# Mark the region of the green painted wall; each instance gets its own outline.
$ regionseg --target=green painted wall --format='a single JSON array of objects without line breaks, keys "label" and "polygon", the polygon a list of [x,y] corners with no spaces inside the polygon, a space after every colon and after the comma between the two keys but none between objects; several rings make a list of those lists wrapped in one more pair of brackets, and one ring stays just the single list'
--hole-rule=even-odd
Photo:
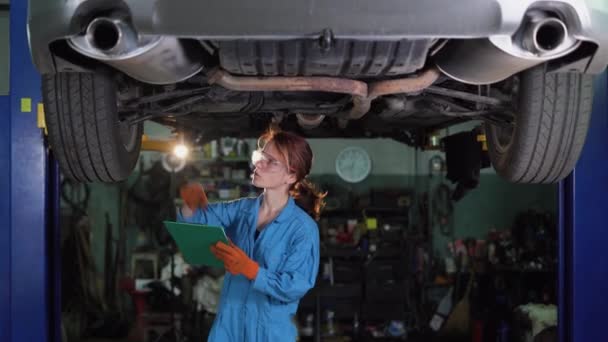
[{"label": "green painted wall", "polygon": [[91,249],[94,256],[96,266],[98,271],[103,275],[104,267],[106,232],[106,211],[109,215],[109,221],[112,226],[112,236],[115,240],[118,235],[118,227],[120,211],[119,203],[120,191],[118,185],[98,184],[90,184],[92,197],[89,199],[89,208],[88,212],[91,224]]},{"label": "green painted wall", "polygon": [[[423,192],[428,190],[442,180],[441,176],[428,177],[428,159],[434,154],[444,155],[438,152],[418,152],[407,146],[388,139],[357,139],[353,140],[333,139],[311,139],[310,143],[315,155],[311,178],[316,182],[333,184],[338,192],[364,193],[373,188],[405,188]],[[506,182],[496,175],[492,169],[482,171],[480,186],[455,205],[454,220],[454,238],[469,237],[483,238],[491,228],[502,229],[509,228],[518,212],[533,208],[556,212],[556,185],[517,185]],[[119,193],[118,186],[97,184],[92,186],[93,195],[89,206],[93,227],[93,249],[98,267],[102,269],[105,238],[105,211],[109,212],[114,229],[118,228],[119,205],[118,199]],[[373,166],[371,176],[359,184],[350,184],[339,179],[335,172],[335,158],[344,147],[353,145],[361,146],[369,152]],[[433,243],[438,254],[444,254],[446,243],[450,238],[444,236],[436,229]],[[158,125],[146,125],[146,133],[155,138],[166,138],[169,132]],[[142,157],[149,163],[158,158],[160,154],[147,152]]]},{"label": "green painted wall", "polygon": [[[507,182],[495,174],[481,174],[479,187],[469,193],[461,200],[454,205],[454,214],[453,235],[455,239],[470,237],[483,239],[491,229],[502,230],[510,229],[518,213],[531,209],[550,212],[555,215],[557,211],[557,185],[524,185],[512,184]],[[445,255],[447,243],[451,238],[442,234],[437,226],[435,227],[434,242],[435,250],[441,255]]]},{"label": "green painted wall", "polygon": [[415,150],[405,145],[390,139],[310,139],[309,142],[314,153],[313,167],[311,171],[311,175],[317,175],[336,174],[335,169],[335,160],[340,151],[345,148],[351,146],[358,146],[364,148],[369,154],[372,164],[371,175],[412,175],[416,174],[415,165],[416,154]]},{"label": "green painted wall", "polygon": [[[115,239],[118,235],[118,226],[120,211],[120,204],[118,199],[120,195],[119,186],[112,184],[94,183],[86,185],[90,188],[90,195],[87,210],[86,209],[91,229],[90,234],[91,248],[91,252],[93,256],[96,268],[102,274],[104,270],[104,256],[106,232],[106,211],[109,216],[109,223],[113,226],[112,235]],[[62,208],[69,208],[69,205],[62,200],[61,204]]]},{"label": "green painted wall", "polygon": [[[453,184],[446,179],[444,174],[429,176],[428,163],[432,156],[438,155],[445,159],[445,154],[438,151],[419,151],[389,139],[371,140],[347,140],[338,139],[334,140],[311,140],[311,145],[315,154],[315,164],[312,171],[312,179],[318,182],[334,184],[335,188],[356,193],[364,193],[373,188],[383,188],[387,189],[406,188],[412,189],[419,193],[432,191],[439,183],[444,182],[453,188]],[[433,244],[436,252],[441,255],[445,255],[447,243],[453,239],[470,237],[483,239],[491,229],[501,230],[510,228],[518,213],[530,209],[549,211],[555,215],[557,208],[557,185],[525,185],[509,183],[498,176],[491,167],[481,171],[479,186],[454,205],[454,215],[451,236],[443,235],[438,227],[433,227]],[[357,184],[350,184],[341,180],[335,173],[335,158],[341,149],[350,145],[361,146],[367,150],[372,160],[372,173],[369,178]],[[449,132],[443,132],[443,134],[452,134],[461,130],[468,130],[477,124],[473,122],[451,128]]]},{"label": "green painted wall", "polygon": [[[509,229],[519,213],[531,209],[550,212],[555,215],[557,211],[557,185],[530,185],[512,184],[504,180],[492,172],[481,174],[479,187],[471,191],[462,199],[454,204],[454,209],[452,225],[452,233],[448,236],[444,235],[438,225],[433,227],[433,245],[437,254],[445,255],[448,242],[454,239],[471,237],[481,239],[485,238],[488,232],[493,229],[500,230]],[[363,194],[372,189],[414,189],[419,193],[433,191],[438,184],[443,182],[453,187],[450,182],[438,176],[431,178],[426,175],[417,176],[411,175],[398,176],[394,175],[374,175],[359,184],[349,184],[343,181],[336,175],[314,175],[311,180],[319,184],[333,184],[334,188],[343,191],[351,191],[357,194]]]}]

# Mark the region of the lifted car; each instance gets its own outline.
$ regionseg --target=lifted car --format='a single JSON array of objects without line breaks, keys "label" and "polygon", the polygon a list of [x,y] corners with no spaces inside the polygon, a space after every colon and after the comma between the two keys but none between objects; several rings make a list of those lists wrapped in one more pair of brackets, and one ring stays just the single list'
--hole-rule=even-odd
[{"label": "lifted car", "polygon": [[152,120],[167,125],[198,139],[209,140],[224,136],[255,137],[273,121],[309,137],[388,137],[415,145],[414,132],[444,127],[467,120],[484,120],[492,164],[500,175],[515,183],[549,183],[559,181],[572,171],[582,149],[592,109],[592,76],[603,71],[608,63],[608,4],[600,0],[466,0],[456,1],[434,0],[367,0],[297,1],[275,0],[242,1],[158,0],[30,0],[28,29],[33,60],[43,78],[43,95],[50,143],[66,176],[85,182],[112,182],[124,180],[132,171],[140,152],[143,121]]}]

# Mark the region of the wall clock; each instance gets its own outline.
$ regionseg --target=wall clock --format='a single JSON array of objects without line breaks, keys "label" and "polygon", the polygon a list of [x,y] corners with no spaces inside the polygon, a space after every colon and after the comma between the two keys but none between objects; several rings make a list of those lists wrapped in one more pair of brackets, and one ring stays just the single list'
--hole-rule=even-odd
[{"label": "wall clock", "polygon": [[346,148],[339,152],[338,156],[336,158],[336,171],[340,178],[349,183],[358,183],[365,179],[371,172],[372,165],[370,157],[366,150],[360,147],[354,146]]}]

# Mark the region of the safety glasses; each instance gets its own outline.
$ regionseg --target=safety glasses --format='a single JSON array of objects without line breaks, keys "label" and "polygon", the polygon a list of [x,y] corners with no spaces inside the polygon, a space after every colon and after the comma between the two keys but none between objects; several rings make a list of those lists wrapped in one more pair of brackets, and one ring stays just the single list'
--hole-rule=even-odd
[{"label": "safety glasses", "polygon": [[266,153],[262,149],[258,149],[253,151],[251,159],[253,165],[257,167],[262,167],[262,168],[272,172],[276,172],[283,169],[288,171],[287,166]]}]

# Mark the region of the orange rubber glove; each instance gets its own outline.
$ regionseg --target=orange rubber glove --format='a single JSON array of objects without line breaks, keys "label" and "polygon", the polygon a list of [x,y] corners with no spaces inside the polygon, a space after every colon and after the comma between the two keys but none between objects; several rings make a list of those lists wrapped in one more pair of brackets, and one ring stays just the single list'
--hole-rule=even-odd
[{"label": "orange rubber glove", "polygon": [[231,242],[227,245],[221,241],[216,244],[211,246],[211,251],[218,259],[222,260],[227,271],[234,275],[242,274],[243,275],[250,280],[254,280],[256,278],[259,268],[258,263],[249,258],[244,251]]},{"label": "orange rubber glove", "polygon": [[194,211],[198,208],[206,209],[208,204],[208,200],[203,187],[200,183],[191,182],[184,185],[180,187],[180,196],[184,202],[190,209]]}]

